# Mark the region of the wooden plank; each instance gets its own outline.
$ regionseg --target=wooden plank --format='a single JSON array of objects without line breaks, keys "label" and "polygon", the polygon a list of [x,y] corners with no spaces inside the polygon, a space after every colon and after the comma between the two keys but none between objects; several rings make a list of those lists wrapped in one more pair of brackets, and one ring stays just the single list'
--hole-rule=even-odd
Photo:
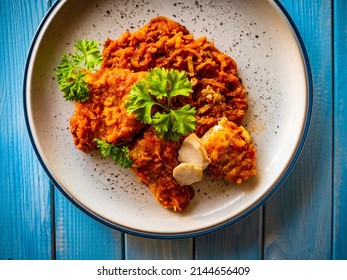
[{"label": "wooden plank", "polygon": [[347,70],[347,9],[347,2],[342,0],[338,0],[334,2],[334,110],[334,130],[335,134],[334,149],[334,180],[335,186],[334,190],[333,243],[333,259],[347,259],[347,191],[346,187],[347,181],[347,115]]},{"label": "wooden plank", "polygon": [[123,234],[117,231],[105,226],[88,216],[70,202],[57,189],[54,191],[55,195],[55,219],[56,229],[55,233],[56,245],[56,259],[73,260],[92,260],[103,259],[107,260],[118,259],[123,259]]},{"label": "wooden plank", "polygon": [[234,224],[216,232],[201,236],[196,238],[195,245],[195,258],[203,260],[229,259],[255,260],[262,258],[262,206],[248,216]]},{"label": "wooden plank", "polygon": [[0,69],[0,76],[1,82],[0,89],[2,100],[0,107],[2,119],[0,123],[1,137],[1,143],[0,156],[1,160],[0,173],[0,225],[1,229],[0,238],[0,259],[48,259],[52,258],[51,203],[51,189],[49,182],[38,161],[32,149],[26,128],[23,111],[23,72],[29,47],[35,32],[47,8],[45,1],[31,1],[19,0],[17,1],[1,1],[0,8],[2,22],[0,28],[0,39],[1,45],[0,60],[2,65]]},{"label": "wooden plank", "polygon": [[127,234],[125,242],[125,259],[130,260],[181,260],[188,259],[188,260],[193,258],[193,238],[181,239],[155,239],[132,236]]},{"label": "wooden plank", "polygon": [[332,2],[327,0],[315,1],[295,1],[283,0],[281,1],[290,13],[298,28],[306,45],[311,64],[313,74],[314,90],[313,111],[311,125],[307,140],[301,156],[291,175],[279,190],[264,207],[265,222],[264,227],[264,259],[331,259],[331,245],[332,173],[332,71],[331,30]]}]

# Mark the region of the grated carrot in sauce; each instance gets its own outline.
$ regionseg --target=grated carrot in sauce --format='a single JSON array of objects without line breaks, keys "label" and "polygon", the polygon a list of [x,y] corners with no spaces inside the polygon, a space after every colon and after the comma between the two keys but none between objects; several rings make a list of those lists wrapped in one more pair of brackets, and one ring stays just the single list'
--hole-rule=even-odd
[{"label": "grated carrot in sauce", "polygon": [[186,97],[180,97],[173,100],[175,106],[180,107],[186,103],[197,109],[196,117],[197,125],[195,133],[201,137],[222,118],[227,119],[229,132],[216,134],[211,142],[207,144],[206,148],[212,162],[206,171],[214,178],[240,183],[255,175],[255,165],[256,159],[254,146],[250,143],[246,143],[239,127],[247,109],[246,90],[238,78],[237,64],[231,57],[220,51],[205,37],[195,38],[183,25],[159,15],[134,33],[126,31],[117,39],[107,39],[102,53],[103,61],[99,71],[87,74],[86,79],[89,86],[90,99],[86,102],[76,104],[75,113],[70,121],[71,129],[75,144],[81,151],[88,152],[96,148],[93,138],[99,138],[114,144],[126,144],[130,149],[130,156],[134,162],[132,169],[140,181],[150,188],[156,199],[163,207],[179,212],[183,211],[195,195],[192,186],[180,186],[172,175],[172,170],[178,165],[177,154],[182,142],[173,142],[158,137],[151,126],[142,124],[131,114],[127,114],[125,104],[132,85],[144,78],[147,71],[155,67],[186,71],[193,86],[193,93]]}]

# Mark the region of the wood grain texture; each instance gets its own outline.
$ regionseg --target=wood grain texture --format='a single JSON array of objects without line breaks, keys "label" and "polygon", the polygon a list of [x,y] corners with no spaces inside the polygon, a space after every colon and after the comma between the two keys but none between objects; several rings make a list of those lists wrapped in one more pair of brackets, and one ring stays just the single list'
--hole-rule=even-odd
[{"label": "wood grain texture", "polygon": [[131,235],[126,235],[125,244],[125,259],[129,260],[188,260],[193,259],[193,238],[181,239],[153,239],[133,236]]},{"label": "wood grain texture", "polygon": [[331,34],[332,28],[331,22],[332,10],[332,2],[327,0],[315,1],[291,1],[283,0],[282,2],[290,13],[297,26],[306,45],[313,73],[313,111],[311,125],[305,146],[294,170],[280,189],[264,207],[265,222],[264,227],[264,259],[331,259],[331,233],[332,181],[332,58]]},{"label": "wood grain texture", "polygon": [[26,0],[21,1],[0,1],[0,10],[2,21],[0,28],[0,37],[1,43],[0,60],[1,64],[0,71],[0,88],[1,96],[0,111],[2,118],[0,124],[1,128],[0,159],[1,157],[0,180],[0,225],[1,229],[0,240],[0,259],[48,259],[52,257],[51,234],[51,209],[50,205],[51,193],[49,182],[40,165],[32,149],[27,132],[23,112],[23,76],[28,49],[35,31],[47,9],[45,1],[36,1],[28,6]]},{"label": "wood grain texture", "polygon": [[123,234],[110,228],[105,226],[88,216],[70,202],[57,190],[55,190],[55,223],[56,259],[81,260],[90,260],[103,259],[108,260],[119,259],[123,259]]},{"label": "wood grain texture", "polygon": [[334,232],[333,237],[333,259],[347,259],[347,187],[346,189],[347,181],[347,112],[347,45],[347,2],[343,0],[338,0],[334,2],[334,130],[335,134],[334,143],[334,194],[333,228]]},{"label": "wood grain texture", "polygon": [[241,220],[232,225],[213,233],[197,237],[195,243],[195,258],[201,260],[217,260],[221,259],[228,260],[235,260],[239,259],[246,260],[256,260],[262,258],[262,241],[263,243],[262,234],[262,206],[260,208]]}]

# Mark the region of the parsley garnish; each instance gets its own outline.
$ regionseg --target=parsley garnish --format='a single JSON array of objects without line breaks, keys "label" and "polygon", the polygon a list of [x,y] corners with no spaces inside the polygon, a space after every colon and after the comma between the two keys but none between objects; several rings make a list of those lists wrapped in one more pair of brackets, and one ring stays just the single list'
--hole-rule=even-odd
[{"label": "parsley garnish", "polygon": [[117,163],[122,167],[125,168],[129,168],[132,166],[133,162],[129,156],[129,150],[127,146],[118,147],[112,144],[108,143],[104,140],[102,140],[95,138],[94,141],[95,141],[100,152],[103,157],[107,157],[109,156]]},{"label": "parsley garnish", "polygon": [[102,60],[102,57],[98,47],[99,43],[95,41],[79,40],[75,45],[76,52],[74,54],[70,55],[65,54],[62,56],[62,60],[57,69],[56,73],[60,90],[64,92],[64,99],[79,102],[87,101],[89,97],[88,92],[88,84],[84,79],[86,71],[92,70],[99,66]]},{"label": "parsley garnish", "polygon": [[[178,96],[188,96],[192,91],[192,85],[187,76],[186,72],[172,69],[171,70],[154,68],[148,72],[147,77],[138,83],[133,85],[129,95],[129,100],[126,105],[128,113],[134,113],[140,121],[146,124],[152,124],[158,135],[168,140],[178,141],[181,136],[189,133],[195,129],[196,125],[196,117],[195,119],[196,110],[188,104],[178,109],[172,108],[172,98]],[[153,114],[153,106],[156,106],[158,110]]]}]

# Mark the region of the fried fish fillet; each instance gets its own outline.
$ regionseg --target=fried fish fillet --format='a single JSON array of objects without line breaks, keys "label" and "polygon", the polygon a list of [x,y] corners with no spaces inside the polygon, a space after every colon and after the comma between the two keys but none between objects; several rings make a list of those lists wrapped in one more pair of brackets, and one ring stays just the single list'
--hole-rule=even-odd
[{"label": "fried fish fillet", "polygon": [[157,201],[165,208],[172,209],[175,211],[181,211],[185,209],[194,195],[193,189],[189,186],[180,186],[173,176],[173,169],[179,164],[178,157],[178,150],[180,146],[180,142],[175,142],[166,140],[159,137],[154,130],[152,126],[146,131],[144,132],[143,137],[137,140],[130,152],[130,156],[134,162],[132,168],[139,180],[146,185],[149,186]]},{"label": "fried fish fillet", "polygon": [[135,135],[146,126],[136,119],[134,114],[128,114],[125,107],[132,84],[137,83],[146,76],[145,72],[135,72],[125,69],[115,69],[104,68],[93,74],[91,73],[87,74],[86,80],[89,86],[89,100],[85,102],[76,103],[75,113],[70,120],[70,129],[73,136],[75,145],[82,151],[88,152],[96,148],[96,144],[94,138],[104,139],[109,143],[116,144],[127,143],[132,141]]},{"label": "fried fish fillet", "polygon": [[207,173],[214,179],[222,179],[231,182],[241,183],[245,181],[256,174],[256,153],[254,145],[250,142],[250,136],[247,130],[241,126],[238,126],[225,118],[219,120],[218,124],[205,133],[202,138],[202,142],[211,161],[211,162],[207,168]]}]

